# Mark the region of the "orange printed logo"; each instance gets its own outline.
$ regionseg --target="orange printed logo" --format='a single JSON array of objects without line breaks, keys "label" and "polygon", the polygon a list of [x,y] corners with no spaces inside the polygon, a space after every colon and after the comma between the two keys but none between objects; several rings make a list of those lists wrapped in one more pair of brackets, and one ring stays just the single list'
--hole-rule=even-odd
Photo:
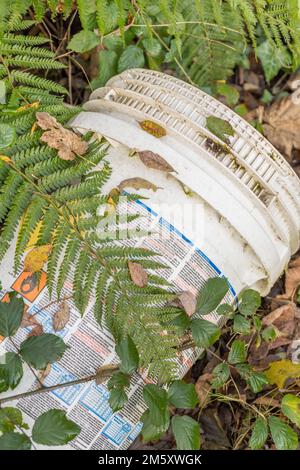
[{"label": "orange printed logo", "polygon": [[12,289],[19,293],[26,299],[31,302],[33,302],[39,294],[44,288],[46,284],[46,273],[43,271],[39,277],[37,273],[23,272],[21,274],[17,279],[12,286]]}]

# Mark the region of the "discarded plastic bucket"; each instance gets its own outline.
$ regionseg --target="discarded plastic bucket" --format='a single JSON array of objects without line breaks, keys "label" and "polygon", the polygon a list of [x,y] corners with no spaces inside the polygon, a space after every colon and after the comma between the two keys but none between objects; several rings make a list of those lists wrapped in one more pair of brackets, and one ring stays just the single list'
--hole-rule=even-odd
[{"label": "discarded plastic bucket", "polygon": [[[141,193],[149,198],[132,202],[146,218],[149,225],[161,228],[162,236],[157,238],[150,236],[143,241],[144,245],[162,254],[173,270],[172,281],[182,290],[197,289],[205,279],[218,275],[226,277],[230,283],[233,296],[248,286],[265,295],[284,270],[292,254],[296,252],[299,246],[300,210],[300,181],[286,161],[270,143],[249,124],[221,103],[198,89],[174,77],[153,71],[132,68],[113,78],[105,86],[92,93],[82,112],[73,120],[72,126],[83,132],[91,130],[108,139],[111,144],[107,158],[112,167],[112,176],[104,189],[108,192],[125,180],[141,177],[150,183],[149,187],[140,190],[125,188],[127,192]],[[230,123],[235,134],[227,139],[230,153],[224,149],[224,143],[207,129],[205,119],[210,116],[216,116]],[[157,154],[175,171],[163,171],[146,166],[134,153],[147,151]],[[141,125],[142,121],[158,124],[167,132],[159,138],[144,130]],[[159,189],[153,191],[153,184]]]}]

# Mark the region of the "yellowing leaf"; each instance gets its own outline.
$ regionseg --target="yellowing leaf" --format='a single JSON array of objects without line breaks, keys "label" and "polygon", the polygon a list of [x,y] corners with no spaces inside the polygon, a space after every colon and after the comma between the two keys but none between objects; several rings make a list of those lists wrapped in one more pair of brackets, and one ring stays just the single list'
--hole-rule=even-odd
[{"label": "yellowing leaf", "polygon": [[39,107],[40,103],[38,102],[32,102],[34,103],[29,103],[25,105],[18,108],[17,111],[18,112],[26,111],[28,109],[37,109]]},{"label": "yellowing leaf", "polygon": [[47,260],[52,248],[52,245],[48,244],[47,245],[39,246],[32,249],[26,256],[24,264],[24,271],[33,273],[36,272],[40,271],[43,267]]},{"label": "yellowing leaf", "polygon": [[160,138],[166,135],[166,131],[163,127],[156,123],[150,120],[145,120],[139,122],[140,127],[146,132],[152,135],[157,138]]},{"label": "yellowing leaf", "polygon": [[10,157],[4,155],[0,155],[0,160],[6,163],[10,163],[12,162],[11,158],[8,158]]},{"label": "yellowing leaf", "polygon": [[42,220],[40,220],[31,234],[30,238],[27,245],[26,250],[27,250],[35,246],[37,243],[41,229],[43,224]]},{"label": "yellowing leaf", "polygon": [[271,363],[270,367],[264,372],[270,384],[276,384],[279,388],[283,388],[287,379],[291,378],[295,379],[300,377],[300,364],[296,364],[289,360],[285,359]]},{"label": "yellowing leaf", "polygon": [[138,190],[142,188],[145,189],[155,191],[160,188],[155,185],[147,180],[143,178],[137,177],[133,177],[135,178],[129,178],[125,180],[122,181],[118,186],[119,191],[122,192],[126,187],[130,187],[135,189]]},{"label": "yellowing leaf", "polygon": [[300,428],[300,398],[295,395],[291,394],[288,394],[283,397],[281,404],[281,407],[283,414],[287,417],[295,424]]}]

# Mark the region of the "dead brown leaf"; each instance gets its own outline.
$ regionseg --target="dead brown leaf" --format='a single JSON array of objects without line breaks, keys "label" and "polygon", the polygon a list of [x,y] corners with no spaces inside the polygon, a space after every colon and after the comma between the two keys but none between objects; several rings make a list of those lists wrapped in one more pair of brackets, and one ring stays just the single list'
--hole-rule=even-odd
[{"label": "dead brown leaf", "polygon": [[181,293],[180,293],[175,301],[181,307],[185,310],[186,314],[190,317],[195,313],[197,301],[196,297],[190,292],[189,291],[185,291]]},{"label": "dead brown leaf", "polygon": [[131,279],[134,284],[142,288],[146,286],[148,282],[148,275],[146,271],[141,264],[135,262],[129,261],[128,262],[128,266]]},{"label": "dead brown leaf", "polygon": [[21,327],[26,328],[26,327],[35,326],[39,326],[40,324],[40,323],[36,318],[34,315],[28,313],[29,306],[25,305],[22,318]]},{"label": "dead brown leaf", "polygon": [[70,308],[67,302],[66,303],[65,301],[60,304],[59,308],[55,313],[53,317],[53,327],[54,331],[60,331],[65,327],[68,322],[70,318]]},{"label": "dead brown leaf", "polygon": [[270,407],[273,407],[280,408],[281,405],[279,401],[272,398],[273,397],[262,396],[260,397],[258,397],[254,402],[254,404],[259,405]]},{"label": "dead brown leaf", "polygon": [[213,375],[209,373],[205,373],[199,377],[195,385],[195,389],[198,397],[200,408],[205,408],[208,403],[209,399],[209,395],[211,390],[211,383],[210,383],[213,377]]},{"label": "dead brown leaf", "polygon": [[49,130],[53,128],[59,128],[61,127],[60,123],[56,120],[57,119],[49,114],[50,113],[44,112],[37,112],[36,115],[37,121],[37,125],[43,130]]},{"label": "dead brown leaf", "polygon": [[133,177],[135,178],[131,178],[123,180],[118,186],[119,191],[122,192],[124,188],[129,187],[133,188],[137,190],[141,189],[145,189],[155,191],[160,188],[155,185],[147,180],[139,177]]},{"label": "dead brown leaf", "polygon": [[35,336],[39,336],[43,334],[44,332],[43,327],[40,323],[39,325],[35,326],[29,333],[27,336],[27,338]]},{"label": "dead brown leaf", "polygon": [[281,346],[285,345],[290,344],[294,337],[296,323],[295,313],[296,315],[296,307],[292,302],[281,306],[276,309],[263,318],[262,322],[263,326],[268,326],[272,325],[278,330],[279,335],[273,342],[269,344],[269,350],[275,349]]},{"label": "dead brown leaf", "polygon": [[166,135],[166,130],[160,125],[150,120],[145,120],[139,122],[140,127],[146,132],[152,135],[157,138],[160,138]]},{"label": "dead brown leaf", "polygon": [[300,107],[296,93],[294,93],[278,101],[276,101],[264,112],[264,134],[270,142],[290,159],[291,159],[292,149],[300,149],[300,135],[299,131],[300,123]]},{"label": "dead brown leaf", "polygon": [[144,165],[150,168],[158,170],[165,172],[171,172],[175,171],[173,167],[167,162],[158,154],[148,150],[144,150],[146,151],[142,151],[138,152],[138,155]]},{"label": "dead brown leaf", "polygon": [[300,257],[298,257],[290,263],[286,273],[285,276],[285,292],[284,297],[287,298],[292,299],[297,289],[300,285]]},{"label": "dead brown leaf", "polygon": [[45,143],[50,147],[58,150],[58,155],[61,159],[73,161],[77,155],[82,155],[88,150],[88,143],[84,141],[74,132],[63,127],[56,119],[46,112],[36,113],[37,123],[45,132],[41,136],[40,140]]}]

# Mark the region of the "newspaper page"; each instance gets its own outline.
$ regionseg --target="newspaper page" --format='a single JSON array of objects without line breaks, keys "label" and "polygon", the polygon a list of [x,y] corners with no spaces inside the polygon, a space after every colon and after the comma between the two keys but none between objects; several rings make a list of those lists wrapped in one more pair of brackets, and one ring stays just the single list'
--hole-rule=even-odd
[{"label": "newspaper page", "polygon": [[[142,427],[140,419],[146,407],[143,400],[142,385],[148,379],[136,373],[132,378],[129,393],[129,401],[121,411],[113,413],[108,402],[109,392],[105,384],[97,385],[93,382],[83,383],[20,399],[12,404],[24,412],[24,418],[29,424],[42,413],[52,408],[65,410],[69,418],[75,421],[81,428],[81,434],[66,447],[70,449],[127,449],[138,436]],[[188,290],[196,294],[208,277],[222,276],[221,272],[194,243],[141,200],[128,202],[126,209],[133,214],[139,213],[139,229],[152,230],[150,235],[136,239],[124,239],[121,244],[134,246],[138,245],[155,251],[160,254],[160,260],[170,268],[163,270],[163,274],[179,291]],[[94,373],[100,366],[120,362],[114,351],[114,340],[106,328],[101,328],[94,317],[92,300],[83,318],[72,304],[72,283],[67,279],[60,299],[66,298],[71,310],[70,320],[62,331],[57,332],[69,347],[59,361],[51,365],[51,371],[44,381],[45,387],[74,380]],[[34,275],[21,271],[15,276],[10,266],[13,257],[13,253],[9,253],[0,268],[0,276],[3,287],[1,298],[5,298],[6,293],[11,290],[16,291],[29,307],[28,314],[36,313],[36,317],[43,326],[44,332],[53,334],[52,318],[58,307],[57,303],[51,303],[46,285],[47,275],[44,271],[38,283]],[[186,350],[178,356],[180,378],[184,376],[199,355],[199,350]],[[26,372],[26,390],[40,387],[30,370]],[[20,328],[14,340],[17,346],[26,338],[32,327]],[[232,286],[224,300],[230,303],[234,301],[235,293]],[[13,346],[6,340],[1,343],[3,351],[14,350]],[[6,392],[7,396],[17,393],[20,386],[12,392]],[[209,319],[216,321],[216,316],[212,315]]]}]

